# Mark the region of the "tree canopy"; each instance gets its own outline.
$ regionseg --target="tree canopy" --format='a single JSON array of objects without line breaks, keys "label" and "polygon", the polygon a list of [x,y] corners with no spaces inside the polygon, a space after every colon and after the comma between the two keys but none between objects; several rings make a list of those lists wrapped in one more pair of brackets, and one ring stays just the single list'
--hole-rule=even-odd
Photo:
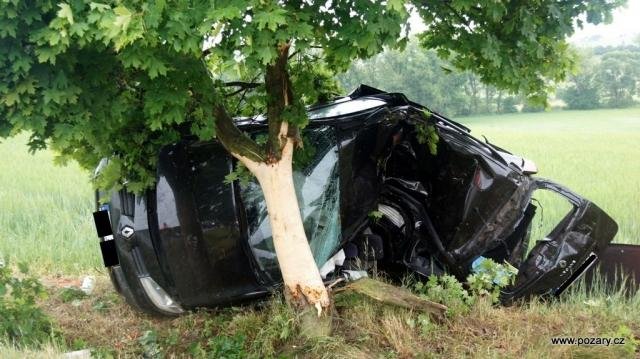
[{"label": "tree canopy", "polygon": [[[388,48],[404,48],[410,30],[409,11],[416,11],[427,26],[420,36],[422,47],[434,49],[457,68],[476,72],[483,81],[507,90],[523,92],[542,100],[551,82],[565,77],[573,63],[564,38],[574,32],[574,21],[597,23],[608,19],[620,0],[578,1],[532,1],[520,2],[487,0],[417,1],[255,1],[231,0],[189,1],[112,1],[98,2],[75,0],[62,2],[9,0],[1,4],[0,21],[0,138],[26,131],[31,134],[29,145],[34,150],[51,146],[63,160],[73,159],[90,169],[104,156],[112,159],[98,181],[100,187],[120,186],[125,180],[129,189],[136,192],[152,184],[158,147],[188,135],[208,140],[217,134],[226,147],[260,160],[279,155],[275,138],[283,122],[291,125],[286,135],[297,137],[297,131],[307,123],[304,107],[337,90],[331,81],[334,73],[346,70],[355,59],[368,58]],[[234,127],[231,117],[256,111],[268,113],[271,139],[258,145]]]}]

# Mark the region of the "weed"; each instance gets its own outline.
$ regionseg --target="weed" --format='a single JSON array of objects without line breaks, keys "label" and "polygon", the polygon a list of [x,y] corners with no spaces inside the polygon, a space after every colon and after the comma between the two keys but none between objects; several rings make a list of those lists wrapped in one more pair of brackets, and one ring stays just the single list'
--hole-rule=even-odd
[{"label": "weed", "polygon": [[80,338],[75,338],[72,342],[70,346],[70,349],[75,350],[80,350],[84,349],[88,347],[88,343],[84,340]]},{"label": "weed", "polygon": [[207,353],[200,342],[194,342],[189,345],[187,351],[191,357],[196,358],[206,358]]},{"label": "weed", "polygon": [[281,298],[274,298],[268,306],[258,313],[248,316],[241,314],[235,316],[233,320],[237,326],[237,332],[244,333],[255,333],[249,342],[249,351],[261,357],[273,357],[282,343],[293,337],[297,332],[297,318],[291,308],[284,303]]},{"label": "weed", "polygon": [[242,359],[247,357],[247,353],[245,350],[245,346],[246,336],[242,334],[237,334],[232,336],[217,336],[211,339],[207,342],[207,346],[209,353],[209,357],[223,359]]},{"label": "weed", "polygon": [[104,300],[98,300],[92,305],[92,309],[99,312],[106,312],[111,308],[112,304],[110,301]]},{"label": "weed", "polygon": [[610,335],[610,337],[617,338],[624,338],[624,345],[621,346],[621,348],[624,352],[630,356],[632,356],[639,350],[640,346],[640,339],[636,338],[633,332],[628,326],[624,325],[619,325],[616,331]]},{"label": "weed", "polygon": [[517,274],[518,270],[508,263],[499,264],[491,259],[483,258],[479,265],[474,269],[475,273],[468,276],[466,281],[472,296],[476,297],[488,297],[492,304],[498,304],[501,289],[513,283]]},{"label": "weed", "polygon": [[475,269],[475,273],[468,276],[466,282],[468,290],[453,275],[444,275],[439,277],[434,275],[430,275],[426,283],[418,282],[413,285],[413,291],[430,300],[445,304],[447,307],[447,315],[453,317],[459,315],[468,313],[470,307],[482,298],[488,298],[490,303],[494,304],[498,303],[501,289],[511,284],[515,278],[517,273],[517,269],[507,263],[503,264],[499,264],[490,259],[484,259]]},{"label": "weed", "polygon": [[163,347],[167,347],[167,348],[176,346],[178,343],[180,338],[180,334],[178,330],[176,329],[171,329],[167,335],[167,336],[163,338],[161,343]]},{"label": "weed", "polygon": [[[340,292],[335,295],[336,304],[333,334],[327,337],[310,339],[302,337],[298,329],[298,318],[286,305],[280,296],[259,304],[208,311],[200,311],[169,320],[156,320],[137,315],[129,309],[124,301],[115,301],[110,312],[90,310],[92,304],[85,300],[79,310],[70,303],[62,303],[57,295],[49,299],[57,310],[51,313],[75,313],[77,320],[60,321],[71,345],[74,338],[79,338],[92,348],[92,356],[101,358],[140,357],[145,352],[137,338],[147,330],[153,330],[156,335],[142,335],[165,357],[213,358],[217,356],[257,358],[351,358],[414,357],[421,358],[474,357],[601,357],[605,358],[628,357],[633,348],[624,349],[618,346],[609,348],[553,346],[549,344],[550,338],[557,336],[595,336],[632,338],[640,332],[640,295],[629,297],[613,292],[600,291],[589,294],[579,285],[567,291],[561,299],[552,301],[533,301],[508,307],[493,306],[485,299],[469,305],[464,315],[449,316],[444,323],[432,322],[428,316],[410,310],[382,305],[371,299],[356,293]],[[109,284],[109,278],[98,277],[98,292]],[[130,317],[126,322],[109,320],[115,315]],[[462,289],[451,279],[451,284],[439,286]],[[110,333],[107,341],[99,333]],[[0,343],[0,357],[4,359],[3,349]],[[594,305],[584,305],[590,299]]]},{"label": "weed", "polygon": [[81,290],[76,288],[70,287],[66,287],[68,288],[63,288],[59,293],[60,298],[64,303],[72,302],[76,300],[81,300],[86,298],[88,296]]},{"label": "weed", "polygon": [[112,309],[115,305],[120,299],[117,293],[113,292],[109,292],[101,295],[95,295],[93,301],[92,306],[92,310],[97,311],[95,312],[105,313]]},{"label": "weed", "polygon": [[425,298],[436,302],[443,303],[447,306],[447,315],[454,317],[463,314],[468,313],[469,308],[473,301],[473,299],[458,280],[454,276],[450,275],[436,276],[431,274],[426,283],[419,282],[414,285],[414,291]]},{"label": "weed", "polygon": [[187,348],[187,352],[194,358],[238,359],[248,357],[249,355],[246,350],[246,335],[238,333],[233,335],[226,335],[214,336],[208,340],[204,346],[201,342],[194,342]]},{"label": "weed", "polygon": [[101,359],[113,359],[120,356],[113,350],[114,349],[103,347],[97,347],[91,349],[91,356],[92,358]]},{"label": "weed", "polygon": [[418,314],[414,319],[413,317],[406,323],[412,328],[417,328],[422,336],[427,336],[431,334],[438,326],[437,324],[432,321],[428,314],[421,313],[423,314]]},{"label": "weed", "polygon": [[45,343],[59,341],[59,337],[53,326],[51,321],[36,304],[36,300],[46,298],[46,291],[40,282],[29,275],[27,266],[23,263],[17,264],[21,275],[15,276],[9,266],[0,260],[0,341],[7,342],[19,348],[28,347],[38,347]]},{"label": "weed", "polygon": [[159,344],[158,343],[158,334],[153,330],[146,330],[143,334],[138,340],[138,341],[142,348],[144,357],[149,358],[160,359],[164,357],[163,353]]}]

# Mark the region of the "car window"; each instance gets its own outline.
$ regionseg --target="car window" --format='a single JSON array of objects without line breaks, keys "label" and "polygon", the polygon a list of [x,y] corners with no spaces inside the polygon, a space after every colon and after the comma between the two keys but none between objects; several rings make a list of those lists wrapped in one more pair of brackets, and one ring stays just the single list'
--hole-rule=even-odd
[{"label": "car window", "polygon": [[[338,157],[337,141],[333,127],[327,126],[305,130],[305,146],[313,146],[316,152],[309,161],[294,169],[293,178],[305,229],[316,263],[320,266],[325,263],[333,253],[340,242],[341,228],[340,223]],[[249,244],[260,266],[274,281],[278,279],[280,274],[271,235],[271,230],[263,194],[255,179],[246,185],[241,186],[241,196],[246,212],[248,224]]]},{"label": "car window", "polygon": [[562,222],[569,218],[575,209],[575,206],[566,198],[558,193],[548,189],[538,189],[532,193],[532,205],[536,207],[535,213],[530,226],[530,235],[527,245],[526,257],[535,247],[541,243],[547,242],[557,236],[557,232],[566,226]]}]

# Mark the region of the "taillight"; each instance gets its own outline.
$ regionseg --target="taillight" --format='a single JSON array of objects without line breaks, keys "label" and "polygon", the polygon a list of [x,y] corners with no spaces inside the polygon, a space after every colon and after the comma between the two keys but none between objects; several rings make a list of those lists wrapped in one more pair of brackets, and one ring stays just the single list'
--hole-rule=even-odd
[{"label": "taillight", "polygon": [[491,186],[493,182],[493,178],[488,174],[479,166],[477,166],[476,169],[473,180],[473,183],[475,187],[482,191],[485,190]]}]

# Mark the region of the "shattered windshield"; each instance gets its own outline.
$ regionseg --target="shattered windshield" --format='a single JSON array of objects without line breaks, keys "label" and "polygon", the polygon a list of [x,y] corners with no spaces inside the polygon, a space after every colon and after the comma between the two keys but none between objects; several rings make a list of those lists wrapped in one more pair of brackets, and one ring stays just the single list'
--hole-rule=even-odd
[{"label": "shattered windshield", "polygon": [[[306,234],[310,244],[316,263],[320,266],[326,262],[333,253],[340,242],[341,229],[339,214],[339,193],[338,152],[335,131],[331,126],[308,129],[304,132],[305,149],[310,146],[312,155],[308,156],[303,162],[294,167],[293,179]],[[275,281],[280,275],[278,265],[271,235],[271,230],[264,198],[258,182],[254,179],[246,185],[241,186],[241,195],[247,215],[249,242],[252,251],[261,269]]]}]

